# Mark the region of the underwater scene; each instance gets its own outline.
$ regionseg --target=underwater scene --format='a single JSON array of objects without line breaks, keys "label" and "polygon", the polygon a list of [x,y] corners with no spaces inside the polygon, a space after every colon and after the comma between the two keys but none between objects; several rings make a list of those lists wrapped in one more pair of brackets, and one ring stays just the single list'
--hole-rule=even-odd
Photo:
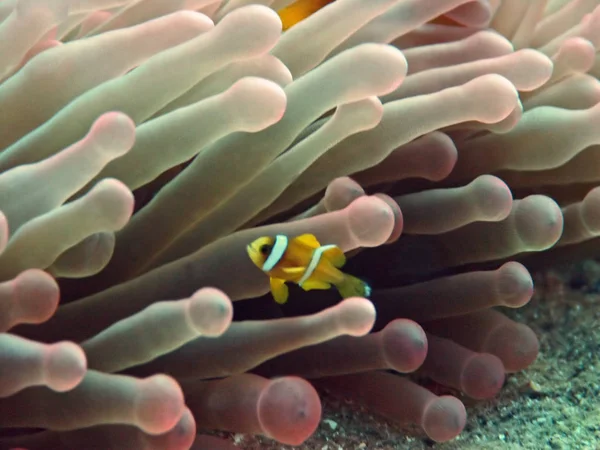
[{"label": "underwater scene", "polygon": [[600,0],[0,0],[0,450],[600,450]]}]

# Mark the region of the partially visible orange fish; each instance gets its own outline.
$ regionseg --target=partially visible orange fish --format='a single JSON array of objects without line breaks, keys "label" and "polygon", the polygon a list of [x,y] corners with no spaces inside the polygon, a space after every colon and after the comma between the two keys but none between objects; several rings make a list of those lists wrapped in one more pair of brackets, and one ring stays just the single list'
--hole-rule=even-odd
[{"label": "partially visible orange fish", "polygon": [[278,11],[278,14],[282,21],[284,31],[288,29],[297,23],[313,14],[326,5],[334,1],[335,0],[297,0],[297,1],[286,7]]},{"label": "partially visible orange fish", "polygon": [[354,297],[369,297],[371,290],[370,286],[360,279],[338,270],[347,262],[345,256],[341,249],[334,245],[321,245],[314,235],[306,234],[292,238],[282,235],[262,237],[257,239],[247,246],[247,252],[254,264],[266,273],[270,278],[271,292],[276,302],[282,304],[287,301],[290,292],[285,282],[292,282],[297,284],[303,289],[307,291],[314,289],[329,289],[333,284],[343,298]]}]

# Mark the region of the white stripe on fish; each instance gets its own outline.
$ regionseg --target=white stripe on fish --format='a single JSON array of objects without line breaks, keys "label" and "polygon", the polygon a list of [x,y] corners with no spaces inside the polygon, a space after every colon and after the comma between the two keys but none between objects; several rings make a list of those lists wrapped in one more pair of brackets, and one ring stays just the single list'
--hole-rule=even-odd
[{"label": "white stripe on fish", "polygon": [[331,248],[337,247],[334,245],[324,245],[326,246],[321,246],[315,249],[310,262],[302,277],[298,282],[300,286],[312,275],[314,271],[317,267],[321,259],[323,252]]},{"label": "white stripe on fish", "polygon": [[265,262],[262,268],[263,272],[268,272],[272,270],[279,261],[280,261],[288,247],[288,238],[284,235],[277,235],[276,239],[271,252],[269,256]]}]

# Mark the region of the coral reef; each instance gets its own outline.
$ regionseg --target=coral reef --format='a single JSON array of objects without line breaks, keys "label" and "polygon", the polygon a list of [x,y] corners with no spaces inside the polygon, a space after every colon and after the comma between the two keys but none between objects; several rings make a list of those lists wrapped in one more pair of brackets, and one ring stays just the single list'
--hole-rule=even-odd
[{"label": "coral reef", "polygon": [[[453,391],[480,400],[499,394],[507,373],[519,372],[534,362],[540,346],[533,330],[503,314],[502,308],[522,308],[534,295],[530,268],[590,255],[600,243],[599,132],[600,0],[335,0],[283,32],[278,12],[292,0],[3,0],[0,9],[0,449],[233,449],[235,444],[208,434],[215,430],[263,435],[285,444],[300,445],[314,432],[322,415],[318,389],[359,402],[394,422],[418,426],[434,441],[448,441],[462,432],[468,411]],[[246,246],[260,236],[314,234],[322,244],[335,244],[351,257],[345,270],[372,283],[372,297],[340,299],[336,290],[303,292],[292,287],[290,302],[280,307],[268,296],[269,280],[246,255]]]}]

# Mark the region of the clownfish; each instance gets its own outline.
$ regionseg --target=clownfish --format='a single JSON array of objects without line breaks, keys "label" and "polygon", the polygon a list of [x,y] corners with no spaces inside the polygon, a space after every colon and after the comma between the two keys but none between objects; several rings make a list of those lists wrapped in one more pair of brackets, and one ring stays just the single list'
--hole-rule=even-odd
[{"label": "clownfish", "polygon": [[271,292],[276,302],[280,304],[286,303],[289,295],[288,287],[285,283],[289,281],[297,284],[306,291],[317,289],[329,289],[332,285],[336,287],[343,298],[354,297],[369,297],[371,290],[370,286],[360,279],[338,270],[346,263],[346,257],[340,248],[335,245],[321,245],[313,234],[306,234],[292,238],[282,235],[278,235],[274,237],[260,237],[247,246],[247,252],[253,263],[270,277]]},{"label": "clownfish", "polygon": [[334,0],[297,0],[297,1],[286,7],[278,11],[278,14],[282,22],[284,31],[288,29],[297,23],[311,15]]}]

